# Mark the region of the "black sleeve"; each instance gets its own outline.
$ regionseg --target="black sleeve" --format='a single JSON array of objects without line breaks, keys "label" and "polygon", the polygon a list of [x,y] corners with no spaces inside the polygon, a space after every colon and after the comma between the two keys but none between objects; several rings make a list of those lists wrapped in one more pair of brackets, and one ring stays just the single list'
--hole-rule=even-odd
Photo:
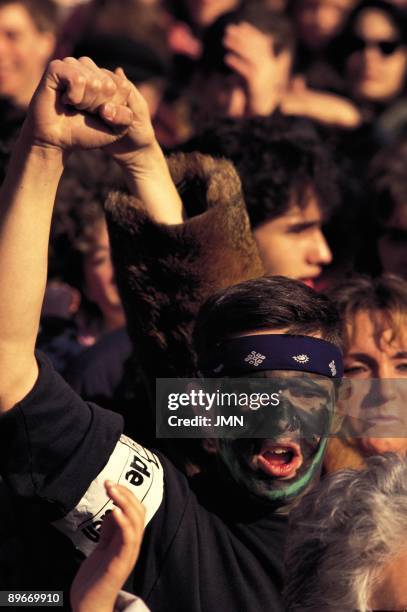
[{"label": "black sleeve", "polygon": [[122,433],[122,419],[119,415],[100,408],[93,404],[84,402],[54,370],[44,355],[38,352],[39,375],[35,385],[29,394],[9,411],[0,417],[0,473],[16,495],[28,503],[40,506],[44,517],[52,522],[67,514],[78,502],[93,480],[105,466]]}]

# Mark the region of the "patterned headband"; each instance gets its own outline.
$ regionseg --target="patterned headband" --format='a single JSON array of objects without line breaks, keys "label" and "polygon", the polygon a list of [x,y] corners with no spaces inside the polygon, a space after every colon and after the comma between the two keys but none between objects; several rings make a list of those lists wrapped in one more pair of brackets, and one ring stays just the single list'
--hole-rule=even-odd
[{"label": "patterned headband", "polygon": [[262,334],[232,338],[205,355],[200,360],[202,375],[209,377],[239,376],[262,370],[289,370],[319,374],[331,378],[343,378],[343,365],[342,354],[338,347],[328,341],[308,336],[281,334]]}]

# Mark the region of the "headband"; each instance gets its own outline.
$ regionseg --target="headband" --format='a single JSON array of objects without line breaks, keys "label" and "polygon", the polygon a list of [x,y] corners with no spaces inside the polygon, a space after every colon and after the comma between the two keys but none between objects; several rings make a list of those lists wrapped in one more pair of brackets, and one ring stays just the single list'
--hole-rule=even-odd
[{"label": "headband", "polygon": [[262,334],[233,338],[218,346],[200,359],[201,366],[200,370],[204,376],[211,377],[239,376],[262,370],[289,370],[319,374],[331,378],[343,378],[343,367],[342,354],[338,347],[330,342],[320,339],[308,336],[281,334]]}]

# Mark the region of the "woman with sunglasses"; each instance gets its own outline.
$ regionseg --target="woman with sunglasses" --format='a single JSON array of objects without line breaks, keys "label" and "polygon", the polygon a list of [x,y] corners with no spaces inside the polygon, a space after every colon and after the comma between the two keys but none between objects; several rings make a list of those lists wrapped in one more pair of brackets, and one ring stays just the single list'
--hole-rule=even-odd
[{"label": "woman with sunglasses", "polygon": [[401,102],[406,89],[407,71],[407,36],[406,27],[407,21],[405,13],[392,4],[383,0],[368,0],[359,4],[350,16],[346,27],[340,41],[344,74],[348,91],[351,96],[360,106],[367,122],[371,122],[396,102]]}]

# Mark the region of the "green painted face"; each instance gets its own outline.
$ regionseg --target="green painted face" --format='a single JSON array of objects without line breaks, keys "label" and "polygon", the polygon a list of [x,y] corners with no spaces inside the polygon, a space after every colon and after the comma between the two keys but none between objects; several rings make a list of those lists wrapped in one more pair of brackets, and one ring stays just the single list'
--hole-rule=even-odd
[{"label": "green painted face", "polygon": [[[269,408],[262,423],[263,429],[259,428],[259,413],[254,414],[255,430],[266,432],[267,438],[224,438],[219,440],[218,451],[220,457],[234,480],[251,494],[279,506],[287,505],[308,489],[314,480],[319,476],[326,447],[334,416],[334,393],[332,383],[319,385],[314,380],[289,378],[283,390],[278,408]],[[279,379],[279,386],[284,386],[283,382]]]},{"label": "green painted face", "polygon": [[222,440],[219,453],[226,466],[236,482],[253,494],[265,500],[281,505],[285,505],[289,503],[308,489],[312,482],[319,476],[321,469],[327,443],[327,438],[323,438],[320,442],[317,450],[305,469],[298,476],[290,480],[281,480],[271,479],[267,480],[254,471],[242,468],[241,462],[233,449],[233,446],[226,441]]}]

